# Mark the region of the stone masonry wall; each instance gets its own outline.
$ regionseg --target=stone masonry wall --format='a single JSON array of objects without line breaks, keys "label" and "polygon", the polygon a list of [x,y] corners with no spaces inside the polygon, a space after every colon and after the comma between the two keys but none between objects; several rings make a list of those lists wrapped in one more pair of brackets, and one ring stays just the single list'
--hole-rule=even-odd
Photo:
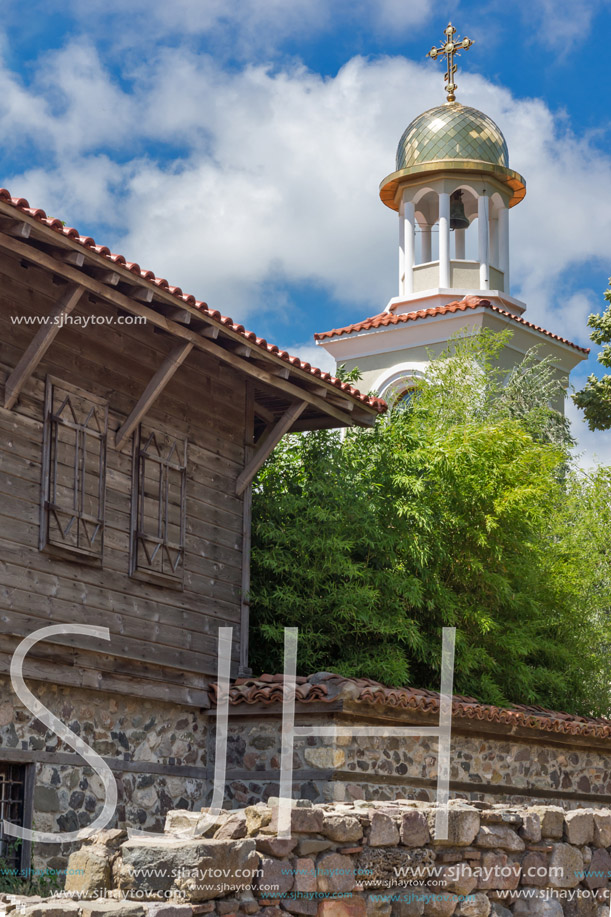
[{"label": "stone masonry wall", "polygon": [[492,806],[454,801],[449,806],[447,836],[435,838],[437,808],[417,801],[316,805],[302,799],[293,805],[289,837],[279,837],[277,799],[273,803],[220,814],[210,826],[193,813],[173,812],[168,815],[164,838],[126,838],[118,831],[101,833],[72,856],[65,896],[52,902],[24,902],[25,917],[116,915],[123,917],[190,917],[201,914],[230,917],[476,917],[607,917],[609,910],[609,878],[611,874],[611,810],[576,809],[568,812],[556,806]]},{"label": "stone masonry wall", "polygon": [[[210,800],[215,735],[213,711],[156,701],[37,683],[32,687],[43,703],[110,763],[118,783],[119,805],[111,827],[127,827],[160,832],[169,809],[198,810]],[[500,726],[495,733],[487,723],[454,720],[451,751],[451,795],[475,802],[518,804],[553,803],[563,807],[611,805],[611,749],[608,741],[582,736],[560,736],[534,729],[516,733]],[[335,741],[313,737],[295,739],[294,768],[294,794],[316,803],[409,799],[430,802],[434,799],[437,771],[437,742],[435,738],[353,738],[340,735]],[[7,679],[0,679],[0,760],[32,762],[35,769],[33,827],[46,831],[70,831],[91,823],[102,809],[103,795],[101,779],[53,733],[17,703]],[[229,809],[251,805],[277,795],[280,763],[280,710],[231,708],[224,805]],[[322,708],[315,711],[297,705],[297,724],[411,725],[428,722],[395,710],[358,707],[351,711]],[[34,846],[34,866],[63,870],[71,848],[56,843]]]},{"label": "stone masonry wall", "polygon": [[[163,702],[37,683],[31,688],[46,706],[112,766],[118,786],[118,807],[112,827],[127,826],[161,832],[167,811],[178,808],[199,808],[206,802],[207,712]],[[104,800],[103,784],[98,775],[76,754],[16,700],[7,679],[0,679],[0,760],[34,765],[33,828],[46,832],[74,831],[91,823],[101,811]],[[34,844],[34,866],[63,870],[71,847],[57,844]]]},{"label": "stone masonry wall", "polygon": [[[532,736],[486,732],[478,721],[463,723],[457,720],[453,724],[451,755],[451,776],[453,795],[468,800],[514,804],[553,802],[567,808],[577,805],[611,805],[611,746],[609,741],[595,743],[574,736],[564,741],[553,733],[545,735],[532,729]],[[391,738],[338,736],[335,740],[313,737],[294,739],[294,787],[299,796],[318,802],[412,798],[430,802],[434,799],[437,774],[437,739],[430,737]],[[244,716],[236,713],[229,722],[227,805],[245,806],[278,794],[280,735],[281,720],[278,715]],[[376,720],[369,709],[365,715],[347,717],[340,713],[319,714],[298,713],[298,725],[327,725],[331,722],[361,725],[415,725],[397,713],[386,711]]]}]

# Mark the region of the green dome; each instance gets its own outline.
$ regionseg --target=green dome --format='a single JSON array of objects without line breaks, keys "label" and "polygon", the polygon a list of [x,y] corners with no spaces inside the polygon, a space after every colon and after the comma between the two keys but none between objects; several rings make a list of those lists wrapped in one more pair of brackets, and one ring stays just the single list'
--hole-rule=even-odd
[{"label": "green dome", "polygon": [[504,136],[496,124],[486,115],[476,109],[452,102],[431,109],[421,114],[410,123],[400,140],[397,151],[396,166],[397,171],[425,163],[446,160],[485,162],[508,168],[508,150]]}]

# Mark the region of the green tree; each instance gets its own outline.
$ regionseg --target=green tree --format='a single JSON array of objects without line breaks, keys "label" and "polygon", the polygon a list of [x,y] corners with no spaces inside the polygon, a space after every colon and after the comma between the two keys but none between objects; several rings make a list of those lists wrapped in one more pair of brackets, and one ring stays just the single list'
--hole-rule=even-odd
[{"label": "green tree", "polygon": [[[572,396],[574,401],[584,412],[590,430],[605,430],[611,428],[611,375],[605,374],[599,379],[592,373],[588,378],[584,388]],[[603,313],[591,314],[588,319],[588,326],[593,329],[589,338],[596,344],[603,347],[596,359],[606,368],[611,368],[611,277],[610,288],[604,293],[604,297],[610,304]]]},{"label": "green tree", "polygon": [[575,619],[583,624],[588,636],[582,644],[581,651],[584,655],[584,677],[593,698],[599,696],[604,699],[599,708],[608,712],[611,675],[611,646],[609,620],[611,609],[611,468],[602,466],[587,471],[574,471],[567,477],[561,500],[549,521],[554,548],[547,556],[549,574],[574,610]]},{"label": "green tree", "polygon": [[253,494],[252,661],[257,670],[282,670],[283,627],[300,627],[299,668],[303,673],[322,669],[375,678],[387,683],[438,688],[442,626],[457,626],[456,690],[495,704],[522,701],[584,711],[607,704],[608,690],[592,699],[588,691],[601,665],[590,645],[600,632],[601,618],[577,606],[583,596],[574,577],[567,583],[557,575],[569,565],[569,556],[551,525],[565,501],[565,476],[570,438],[562,417],[547,406],[558,384],[548,363],[538,364],[532,355],[509,375],[494,367],[506,337],[485,336],[453,343],[452,353],[434,361],[407,409],[393,411],[368,430],[324,431],[286,437],[260,472]]}]

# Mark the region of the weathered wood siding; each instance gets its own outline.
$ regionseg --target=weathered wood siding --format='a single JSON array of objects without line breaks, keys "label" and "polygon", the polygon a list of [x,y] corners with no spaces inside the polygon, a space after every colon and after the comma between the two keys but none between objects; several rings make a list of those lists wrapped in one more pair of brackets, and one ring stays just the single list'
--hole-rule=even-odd
[{"label": "weathered wood siding", "polygon": [[[88,325],[86,329],[70,324],[62,328],[11,412],[0,408],[0,672],[8,671],[10,656],[20,638],[47,624],[76,622],[108,626],[112,641],[99,643],[81,636],[60,637],[33,650],[25,672],[35,677],[66,684],[90,686],[204,705],[206,677],[216,673],[216,638],[219,625],[234,626],[234,659],[238,658],[239,644],[243,500],[235,496],[235,483],[245,460],[246,381],[228,366],[194,350],[146,415],[145,426],[188,439],[184,589],[143,582],[129,575],[133,437],[117,452],[113,438],[174,343],[169,336],[142,325]],[[45,381],[47,374],[108,401],[108,429],[103,566],[59,557],[39,548],[41,481]],[[1,386],[38,328],[11,322],[11,316],[47,315],[63,291],[44,271],[0,254],[0,380]],[[117,316],[115,309],[85,296],[73,315]]]}]

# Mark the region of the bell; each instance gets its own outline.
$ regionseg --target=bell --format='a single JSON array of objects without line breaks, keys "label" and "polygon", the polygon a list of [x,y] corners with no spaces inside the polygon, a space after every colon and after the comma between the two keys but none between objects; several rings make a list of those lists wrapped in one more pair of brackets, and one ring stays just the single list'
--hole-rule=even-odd
[{"label": "bell", "polygon": [[451,195],[450,204],[450,229],[457,230],[467,229],[470,224],[465,214],[464,205],[462,202],[462,190],[457,190]]}]

